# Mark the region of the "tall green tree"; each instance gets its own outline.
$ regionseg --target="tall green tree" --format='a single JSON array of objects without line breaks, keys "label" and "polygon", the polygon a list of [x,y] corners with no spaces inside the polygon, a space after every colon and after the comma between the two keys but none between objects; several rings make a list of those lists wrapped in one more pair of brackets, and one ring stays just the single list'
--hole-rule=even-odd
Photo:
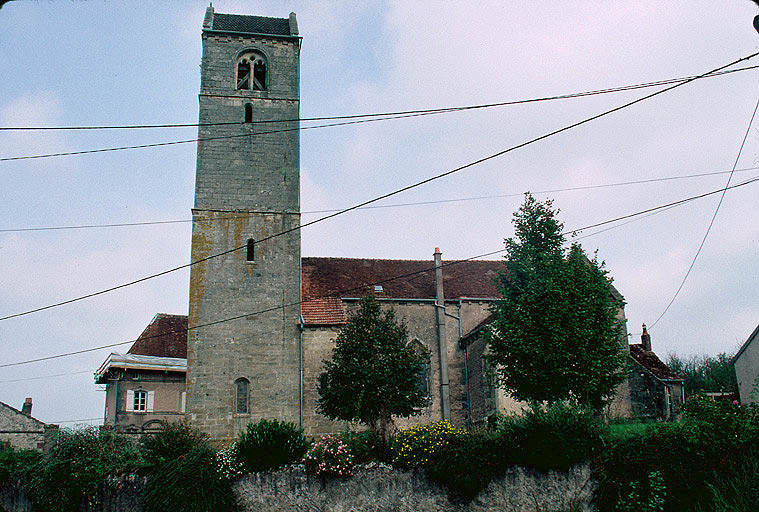
[{"label": "tall green tree", "polygon": [[566,249],[562,223],[557,220],[558,210],[553,210],[552,201],[540,202],[527,193],[524,203],[514,215],[515,236],[506,240],[505,268],[500,277],[501,298],[490,308],[494,319],[487,334],[491,361],[494,365],[499,382],[514,398],[532,403],[570,401],[599,410],[613,395],[616,387],[624,378],[623,366],[625,359],[621,348],[623,343],[621,326],[616,317],[620,304],[612,298],[610,276],[596,257],[589,259],[579,244],[574,243]]},{"label": "tall green tree", "polygon": [[667,358],[667,365],[676,373],[685,379],[685,390],[686,396],[708,392],[738,393],[738,388],[736,376],[732,361],[734,354],[721,353],[714,356],[707,355],[699,356],[694,356],[687,358],[678,356],[670,353]]},{"label": "tall green tree", "polygon": [[318,411],[333,420],[354,421],[362,423],[379,434],[386,443],[393,415],[406,417],[417,414],[430,402],[427,393],[420,384],[420,376],[424,376],[429,360],[429,352],[419,353],[417,348],[410,346],[405,325],[397,321],[392,310],[383,313],[378,303],[370,297],[361,300],[358,311],[350,317],[337,336],[331,360],[324,361],[324,372],[319,376],[318,389]]}]

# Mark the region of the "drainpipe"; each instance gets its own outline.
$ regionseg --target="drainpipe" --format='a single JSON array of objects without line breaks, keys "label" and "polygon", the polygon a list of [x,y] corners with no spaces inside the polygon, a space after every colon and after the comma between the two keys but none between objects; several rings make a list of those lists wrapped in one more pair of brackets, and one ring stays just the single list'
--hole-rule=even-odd
[{"label": "drainpipe", "polygon": [[118,398],[119,379],[120,381],[118,374],[117,374],[115,382],[115,387],[114,414],[113,425],[114,423],[114,428],[116,428],[117,421],[118,405]]},{"label": "drainpipe", "polygon": [[[464,372],[466,392],[467,427],[468,430],[471,430],[471,417],[470,394],[470,387],[468,377],[468,345],[463,345],[464,353]],[[446,312],[445,315],[455,319],[458,321],[458,346],[461,347],[463,335],[462,326],[462,299],[458,299],[458,316],[453,315]]]},{"label": "drainpipe", "polygon": [[299,428],[303,430],[303,334],[305,327],[305,325],[302,313],[300,314],[299,337]]},{"label": "drainpipe", "polygon": [[436,246],[434,254],[435,276],[436,300],[435,304],[436,312],[437,330],[440,370],[440,385],[441,401],[442,419],[450,421],[450,402],[449,391],[448,360],[445,324],[445,310],[442,269],[442,260],[440,250]]}]

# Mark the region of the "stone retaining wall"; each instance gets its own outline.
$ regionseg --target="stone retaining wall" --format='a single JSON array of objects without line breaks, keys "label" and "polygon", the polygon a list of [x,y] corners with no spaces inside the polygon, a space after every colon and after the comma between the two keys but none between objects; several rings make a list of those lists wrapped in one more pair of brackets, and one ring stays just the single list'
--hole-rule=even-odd
[{"label": "stone retaining wall", "polygon": [[[323,479],[306,475],[301,468],[295,467],[278,471],[248,475],[237,482],[233,488],[240,498],[244,512],[483,512],[496,510],[500,512],[592,512],[591,501],[596,484],[587,465],[576,466],[567,473],[540,473],[513,467],[504,477],[493,482],[471,503],[452,503],[448,498],[446,489],[429,482],[424,474],[418,471],[400,471],[378,464],[357,470],[352,478],[341,480]],[[89,506],[83,504],[80,512],[142,512],[141,497],[145,482],[144,477],[126,476],[107,480],[96,503]],[[8,484],[0,487],[0,510],[7,512],[35,512],[30,502],[16,484]]]}]

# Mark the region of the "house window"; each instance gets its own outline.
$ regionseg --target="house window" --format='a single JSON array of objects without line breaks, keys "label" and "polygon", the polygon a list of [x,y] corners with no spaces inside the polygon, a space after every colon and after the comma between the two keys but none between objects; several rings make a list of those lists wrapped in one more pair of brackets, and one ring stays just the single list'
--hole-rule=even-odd
[{"label": "house window", "polygon": [[246,261],[249,262],[253,262],[254,260],[255,252],[254,254],[255,244],[255,239],[251,238],[247,240],[246,251]]},{"label": "house window", "polygon": [[252,123],[252,105],[248,103],[249,104],[245,104],[244,109],[244,122],[247,123]]},{"label": "house window", "polygon": [[[422,394],[426,396],[430,396],[430,367],[429,360],[427,360],[420,369],[417,376],[418,387]],[[429,353],[423,343],[417,338],[413,338],[409,343],[416,354],[420,356]]]},{"label": "house window", "polygon": [[267,89],[267,63],[265,58],[260,52],[244,52],[238,59],[236,73],[236,88],[239,90],[252,90],[263,91]]},{"label": "house window", "polygon": [[155,391],[147,391],[140,389],[136,390],[127,390],[126,397],[126,412],[153,412],[154,408]]},{"label": "house window", "polygon": [[240,414],[245,414],[249,413],[248,402],[248,397],[249,381],[244,378],[240,378],[235,381],[235,413]]},{"label": "house window", "polygon": [[133,410],[139,412],[145,412],[147,409],[147,392],[143,390],[136,390],[134,394]]}]

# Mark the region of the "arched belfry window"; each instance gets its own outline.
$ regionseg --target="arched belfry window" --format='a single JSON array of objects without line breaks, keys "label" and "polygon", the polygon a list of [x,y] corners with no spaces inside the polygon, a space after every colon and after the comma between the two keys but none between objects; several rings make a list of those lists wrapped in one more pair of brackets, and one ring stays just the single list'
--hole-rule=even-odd
[{"label": "arched belfry window", "polygon": [[267,89],[267,63],[266,59],[260,52],[250,51],[242,54],[238,59],[236,73],[236,89],[241,90],[255,90],[262,91]]},{"label": "arched belfry window", "polygon": [[235,381],[235,413],[240,414],[245,414],[249,413],[249,381],[245,378],[240,378]]},{"label": "arched belfry window", "polygon": [[244,122],[247,123],[252,123],[253,109],[251,104],[247,103],[244,107]]}]

